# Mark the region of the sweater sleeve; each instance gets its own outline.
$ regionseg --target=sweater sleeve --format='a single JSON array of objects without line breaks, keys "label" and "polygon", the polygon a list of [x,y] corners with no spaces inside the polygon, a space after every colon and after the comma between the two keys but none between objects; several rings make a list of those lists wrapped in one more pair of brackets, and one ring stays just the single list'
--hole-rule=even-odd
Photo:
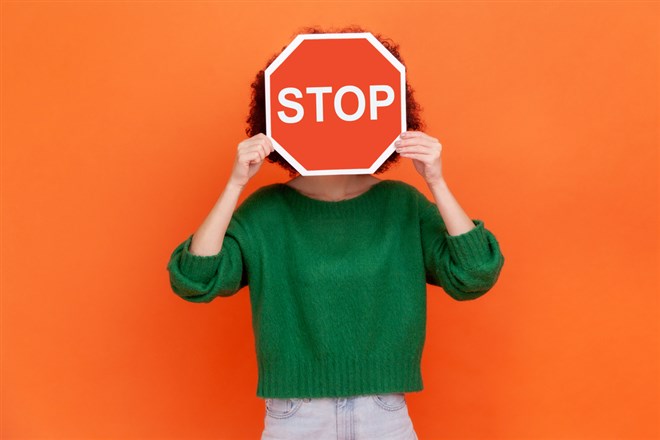
[{"label": "sweater sleeve", "polygon": [[171,287],[174,293],[186,301],[208,303],[218,296],[232,296],[249,283],[242,250],[246,244],[242,230],[235,217],[232,217],[224,238],[221,250],[215,255],[206,256],[194,255],[189,249],[194,233],[174,249],[167,265]]},{"label": "sweater sleeve", "polygon": [[483,221],[479,219],[471,219],[475,227],[469,231],[458,235],[450,235],[447,230],[443,219],[436,204],[430,201],[423,193],[419,192],[420,222],[421,236],[427,283],[441,287],[453,298],[460,301],[476,299],[484,294],[492,288],[498,279],[504,260],[499,244],[494,235],[484,227]]}]

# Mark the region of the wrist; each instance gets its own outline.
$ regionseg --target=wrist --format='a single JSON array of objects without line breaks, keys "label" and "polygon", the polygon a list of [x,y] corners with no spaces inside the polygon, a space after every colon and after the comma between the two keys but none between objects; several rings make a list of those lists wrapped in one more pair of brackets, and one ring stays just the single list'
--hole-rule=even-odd
[{"label": "wrist", "polygon": [[432,181],[428,181],[426,182],[428,186],[432,191],[436,189],[446,189],[449,187],[443,177]]},{"label": "wrist", "polygon": [[226,185],[226,189],[227,188],[240,191],[244,190],[245,184],[240,183],[230,178],[227,183]]}]

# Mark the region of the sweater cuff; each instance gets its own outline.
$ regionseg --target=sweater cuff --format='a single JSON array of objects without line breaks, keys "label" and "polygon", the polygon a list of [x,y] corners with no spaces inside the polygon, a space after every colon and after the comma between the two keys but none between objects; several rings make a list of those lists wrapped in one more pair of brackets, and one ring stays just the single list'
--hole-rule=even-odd
[{"label": "sweater cuff", "polygon": [[489,255],[489,245],[484,228],[483,221],[478,219],[473,219],[474,228],[467,232],[457,235],[451,235],[445,230],[448,248],[453,260],[465,268],[471,268],[479,266],[482,262],[487,260]]},{"label": "sweater cuff", "polygon": [[180,261],[180,272],[192,281],[206,283],[212,279],[216,272],[220,257],[220,251],[218,254],[209,256],[203,256],[192,254],[189,249],[192,239],[194,234],[189,236],[184,245]]}]

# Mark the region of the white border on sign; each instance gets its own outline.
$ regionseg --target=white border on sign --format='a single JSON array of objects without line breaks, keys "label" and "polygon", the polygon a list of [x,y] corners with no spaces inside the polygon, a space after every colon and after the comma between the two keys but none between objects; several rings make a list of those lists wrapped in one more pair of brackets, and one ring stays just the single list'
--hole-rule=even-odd
[{"label": "white border on sign", "polygon": [[308,34],[299,34],[265,70],[265,103],[266,125],[266,134],[271,139],[274,149],[282,156],[303,176],[322,175],[355,174],[373,174],[387,159],[395,150],[394,142],[398,139],[398,134],[371,167],[358,169],[342,169],[310,171],[305,168],[288,153],[271,135],[270,76],[303,41],[308,40],[331,39],[367,39],[400,73],[401,128],[400,132],[406,131],[406,89],[405,68],[374,35],[368,32],[362,33],[330,33]]}]

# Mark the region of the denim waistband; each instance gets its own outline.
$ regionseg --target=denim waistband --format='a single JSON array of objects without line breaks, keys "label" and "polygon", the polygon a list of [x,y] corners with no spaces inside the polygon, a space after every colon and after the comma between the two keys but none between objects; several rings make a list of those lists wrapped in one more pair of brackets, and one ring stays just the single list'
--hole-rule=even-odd
[{"label": "denim waistband", "polygon": [[339,403],[351,400],[370,398],[374,396],[402,395],[400,394],[406,395],[402,392],[395,392],[393,393],[379,393],[363,395],[346,396],[334,397],[313,397],[281,398],[263,398],[263,400],[301,400],[305,402],[318,401],[324,401],[335,402]]}]

